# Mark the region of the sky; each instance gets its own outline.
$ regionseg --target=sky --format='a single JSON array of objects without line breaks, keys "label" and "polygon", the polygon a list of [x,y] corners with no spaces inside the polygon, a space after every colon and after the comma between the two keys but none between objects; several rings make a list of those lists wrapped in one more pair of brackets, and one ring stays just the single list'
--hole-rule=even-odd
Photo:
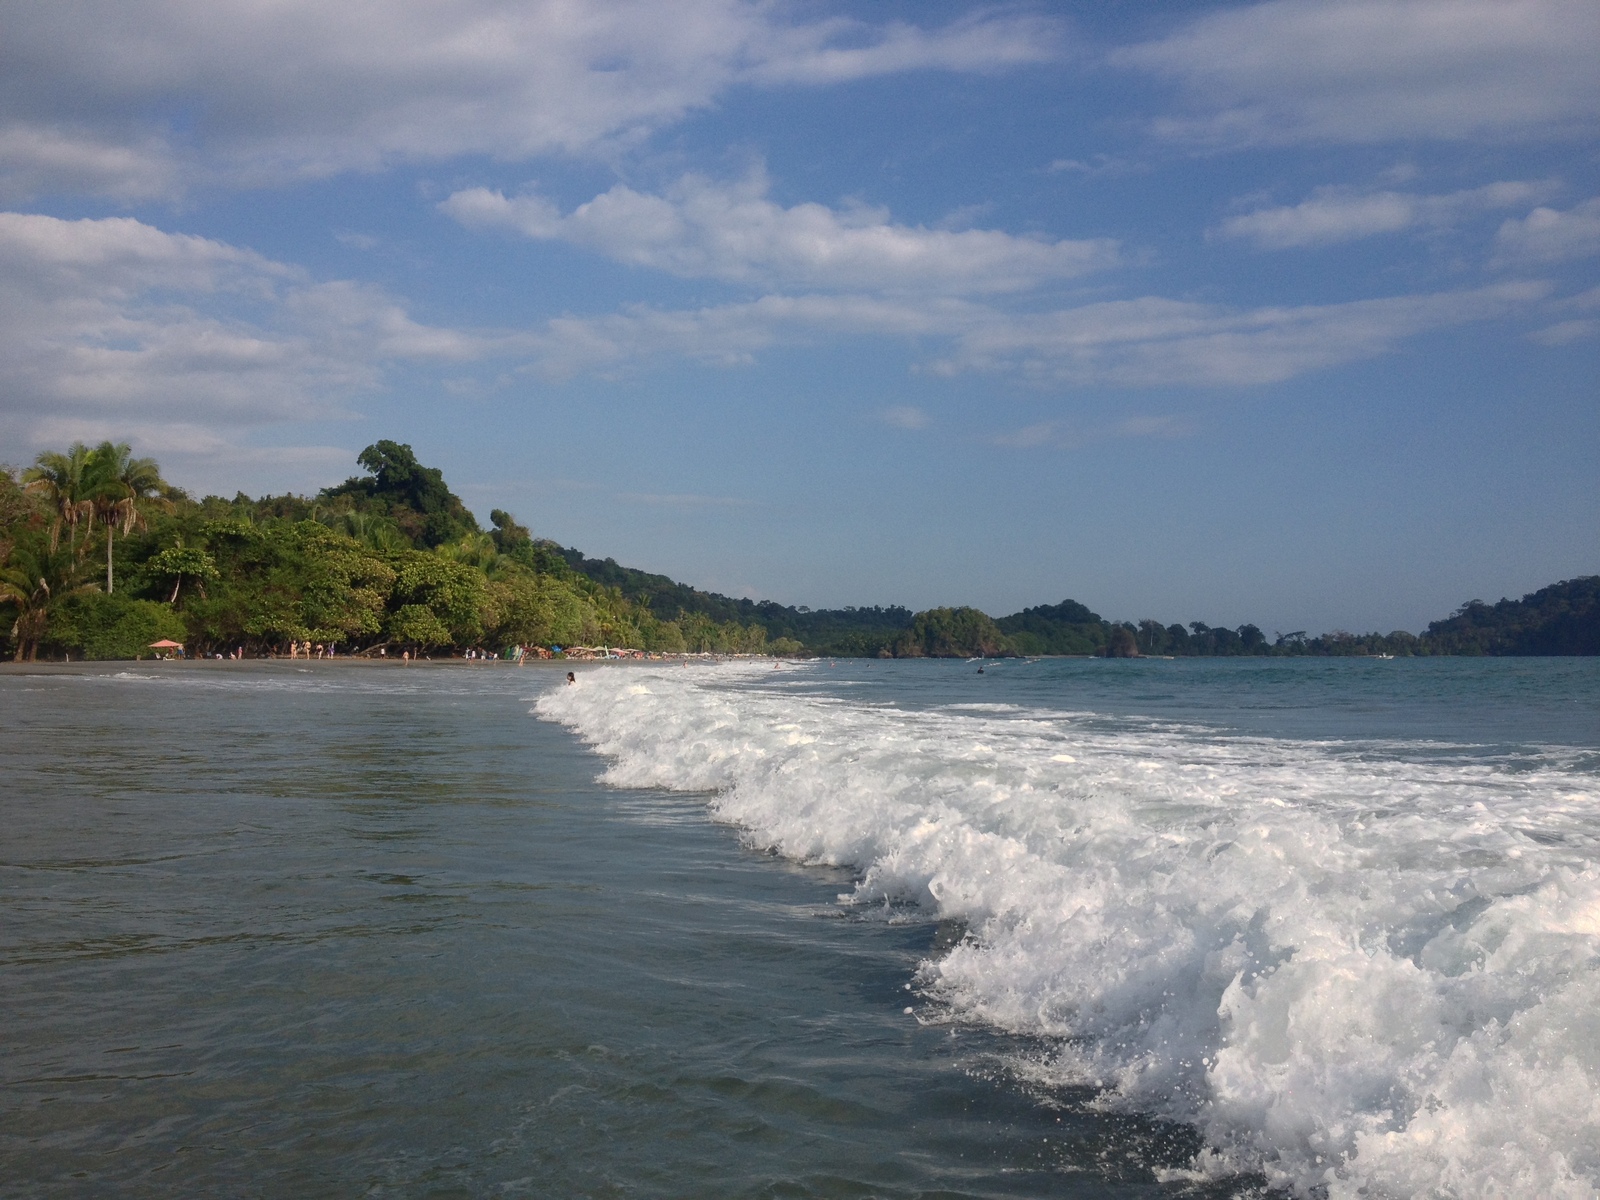
[{"label": "sky", "polygon": [[194,494],[311,492],[356,473],[355,454],[380,437],[411,444],[481,516],[505,507],[538,535],[715,591],[810,606],[974,604],[995,616],[1072,597],[1108,616],[1312,631],[1418,629],[1469,599],[1511,597],[1600,566],[1600,0],[1269,0],[1265,3],[830,3],[823,0],[367,0],[63,0],[0,11],[0,461],[19,466],[72,441],[126,440]]}]

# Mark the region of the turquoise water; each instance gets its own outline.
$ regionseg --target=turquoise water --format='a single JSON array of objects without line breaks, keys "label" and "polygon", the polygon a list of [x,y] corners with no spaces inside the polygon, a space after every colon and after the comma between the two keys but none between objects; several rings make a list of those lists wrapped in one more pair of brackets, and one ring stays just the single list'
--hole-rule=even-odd
[{"label": "turquoise water", "polygon": [[[1600,940],[1595,781],[1600,768],[1600,672],[1592,661],[1118,663],[842,663],[796,667],[592,668],[570,689],[543,668],[260,663],[10,669],[0,673],[0,1013],[6,1033],[0,1096],[0,1192],[7,1195],[1066,1196],[1239,1196],[1342,1163],[1332,1183],[1392,1194],[1453,1169],[1485,1187],[1533,1164],[1545,1194],[1592,1194],[1596,1177],[1595,1067],[1561,997],[1591,1000]],[[1349,1035],[1393,1044],[1285,1133],[1246,1102],[1274,1078],[1246,1033],[1247,1008],[1298,1010],[1269,988],[1312,960],[1321,923],[1348,911],[1361,954],[1447,1012],[1454,1041],[1425,1053],[1387,1023]],[[1480,1130],[1505,1114],[1471,1109],[1450,1062],[1500,1087],[1542,1087],[1569,1117],[1515,1150],[1489,1154]],[[1306,1031],[1283,1045],[1278,1075],[1323,1072],[1345,1042]],[[1030,905],[1092,876],[1099,900],[1059,927]],[[1228,918],[1201,897],[1261,889],[1234,960]],[[1298,848],[1323,866],[1288,885],[1256,863]],[[1457,1113],[1458,1153],[1427,1157],[1421,1124]],[[1189,1066],[1128,1033],[1165,1019]],[[1074,933],[1115,910],[1122,936],[1080,947]],[[917,831],[938,828],[966,848],[917,859]],[[1224,964],[1184,973],[1181,946]],[[1449,846],[1430,867],[1409,860],[1429,845]],[[1209,860],[1181,840],[1202,826]],[[1400,1139],[1377,1174],[1383,1131]],[[1538,1052],[1505,1032],[1521,1020]],[[1154,781],[1169,767],[1189,790]]]}]

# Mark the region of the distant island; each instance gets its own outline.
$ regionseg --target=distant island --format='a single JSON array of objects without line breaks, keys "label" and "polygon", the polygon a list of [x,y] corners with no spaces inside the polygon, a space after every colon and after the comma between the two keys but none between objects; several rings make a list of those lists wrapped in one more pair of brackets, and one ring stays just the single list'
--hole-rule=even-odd
[{"label": "distant island", "polygon": [[645,652],[898,657],[1104,656],[1600,655],[1600,575],[1566,580],[1515,600],[1470,601],[1423,632],[1266,634],[1250,623],[1235,628],[1107,620],[1071,599],[995,619],[974,608],[849,607],[819,611],[722,596],[537,538],[505,510],[494,509],[486,531],[435,470],[420,464],[410,446],[384,440],[357,456],[364,473],[313,496],[191,497],[163,480],[157,464],[114,442],[43,453],[26,469],[0,468],[0,650],[13,660],[148,658],[153,642],[181,643],[190,654],[260,656],[312,651],[370,655],[551,654],[577,647],[625,648]]}]

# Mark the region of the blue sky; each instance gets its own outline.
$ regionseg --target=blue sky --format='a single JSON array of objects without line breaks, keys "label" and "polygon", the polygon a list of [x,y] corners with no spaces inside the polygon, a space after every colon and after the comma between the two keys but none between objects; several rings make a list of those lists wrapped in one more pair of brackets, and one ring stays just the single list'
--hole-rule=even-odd
[{"label": "blue sky", "polygon": [[1417,628],[1469,598],[1514,595],[1600,566],[1600,4],[1592,0],[1273,0],[1260,4],[1025,5],[391,0],[363,5],[213,0],[84,0],[9,8],[0,26],[0,460],[19,464],[74,439],[125,438],[191,491],[309,491],[352,474],[354,453],[380,436],[411,443],[479,513],[505,506],[544,536],[713,589],[801,605],[972,603],[996,615],[1073,596],[1109,616],[1311,629]]}]

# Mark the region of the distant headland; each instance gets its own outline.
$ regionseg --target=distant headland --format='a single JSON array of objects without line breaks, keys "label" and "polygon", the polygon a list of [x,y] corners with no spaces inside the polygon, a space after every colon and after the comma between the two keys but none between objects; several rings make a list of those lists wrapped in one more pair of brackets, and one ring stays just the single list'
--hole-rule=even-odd
[{"label": "distant headland", "polygon": [[191,497],[162,479],[158,465],[113,442],[40,454],[31,467],[0,470],[0,650],[13,660],[150,658],[155,642],[179,643],[191,654],[255,657],[317,652],[367,656],[552,654],[568,647],[609,647],[647,652],[898,657],[1103,656],[1600,655],[1600,576],[1577,577],[1495,605],[1473,599],[1423,632],[1278,634],[1271,638],[1251,623],[1233,628],[1107,620],[1071,599],[995,619],[970,606],[913,611],[899,606],[817,610],[725,597],[537,538],[508,513],[495,508],[485,531],[436,470],[420,464],[410,446],[384,440],[357,456],[364,473],[313,496]]}]

